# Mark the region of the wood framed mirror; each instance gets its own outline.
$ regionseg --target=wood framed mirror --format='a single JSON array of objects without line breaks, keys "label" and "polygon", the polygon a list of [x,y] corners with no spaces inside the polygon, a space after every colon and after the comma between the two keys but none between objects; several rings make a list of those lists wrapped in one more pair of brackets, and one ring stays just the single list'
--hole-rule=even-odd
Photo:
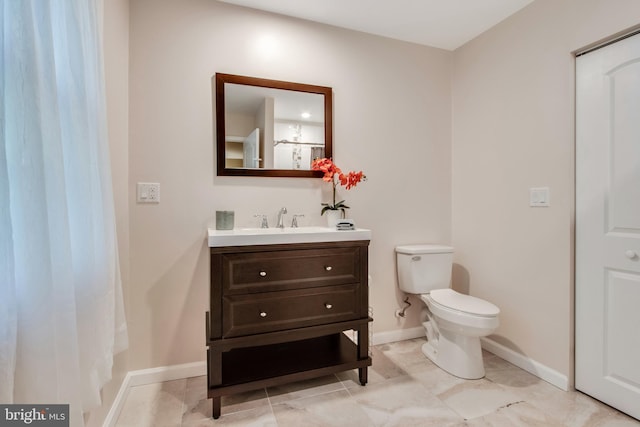
[{"label": "wood framed mirror", "polygon": [[218,176],[310,177],[322,177],[322,172],[311,170],[311,163],[315,158],[332,157],[332,88],[328,87],[220,73],[216,73],[214,82],[216,107],[216,158]]}]

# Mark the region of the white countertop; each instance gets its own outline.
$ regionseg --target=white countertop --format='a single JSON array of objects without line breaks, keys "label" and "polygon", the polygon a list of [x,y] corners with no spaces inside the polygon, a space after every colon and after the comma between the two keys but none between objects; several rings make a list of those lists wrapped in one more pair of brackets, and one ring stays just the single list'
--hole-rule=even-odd
[{"label": "white countertop", "polygon": [[367,229],[343,230],[339,231],[333,228],[321,227],[300,227],[296,228],[286,228],[282,229],[278,228],[242,228],[230,230],[219,230],[208,228],[208,247],[239,246],[275,244],[331,242],[338,241],[371,240],[371,231]]}]

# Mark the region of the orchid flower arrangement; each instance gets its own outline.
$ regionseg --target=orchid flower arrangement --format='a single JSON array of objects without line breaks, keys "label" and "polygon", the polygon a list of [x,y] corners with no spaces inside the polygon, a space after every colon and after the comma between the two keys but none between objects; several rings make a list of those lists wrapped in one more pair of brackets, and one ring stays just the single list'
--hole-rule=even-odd
[{"label": "orchid flower arrangement", "polygon": [[350,208],[344,204],[345,200],[336,202],[336,191],[338,184],[343,186],[348,190],[354,187],[361,182],[366,181],[366,177],[362,171],[357,172],[351,171],[345,174],[335,164],[330,158],[321,158],[313,160],[312,164],[312,170],[316,171],[320,171],[324,173],[323,180],[326,182],[331,182],[333,189],[333,203],[322,203],[321,215],[330,210],[341,210],[344,218],[345,210]]}]

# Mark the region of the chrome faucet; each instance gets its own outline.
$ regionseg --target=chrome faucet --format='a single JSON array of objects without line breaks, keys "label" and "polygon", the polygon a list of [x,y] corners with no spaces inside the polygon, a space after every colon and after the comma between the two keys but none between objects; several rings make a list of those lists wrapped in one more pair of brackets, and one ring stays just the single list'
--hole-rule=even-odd
[{"label": "chrome faucet", "polygon": [[288,213],[286,207],[282,207],[279,212],[278,214],[278,218],[277,227],[278,228],[284,229],[284,214]]},{"label": "chrome faucet", "polygon": [[267,215],[261,214],[257,214],[253,216],[261,219],[261,228],[269,228],[268,224]]},{"label": "chrome faucet", "polygon": [[298,223],[297,218],[302,217],[304,217],[304,214],[294,214],[292,220],[291,228],[296,228],[298,227]]}]

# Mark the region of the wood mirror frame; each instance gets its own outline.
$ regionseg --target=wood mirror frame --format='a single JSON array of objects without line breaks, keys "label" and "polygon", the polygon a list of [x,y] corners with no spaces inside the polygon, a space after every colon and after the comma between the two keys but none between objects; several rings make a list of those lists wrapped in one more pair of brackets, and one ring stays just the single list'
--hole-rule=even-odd
[{"label": "wood mirror frame", "polygon": [[318,171],[293,169],[238,168],[226,167],[226,138],[225,105],[225,84],[234,84],[308,93],[322,95],[324,99],[324,157],[332,158],[332,88],[328,87],[251,77],[220,73],[216,73],[215,77],[216,127],[217,151],[217,176],[251,176],[274,177],[322,177],[322,172]]}]

